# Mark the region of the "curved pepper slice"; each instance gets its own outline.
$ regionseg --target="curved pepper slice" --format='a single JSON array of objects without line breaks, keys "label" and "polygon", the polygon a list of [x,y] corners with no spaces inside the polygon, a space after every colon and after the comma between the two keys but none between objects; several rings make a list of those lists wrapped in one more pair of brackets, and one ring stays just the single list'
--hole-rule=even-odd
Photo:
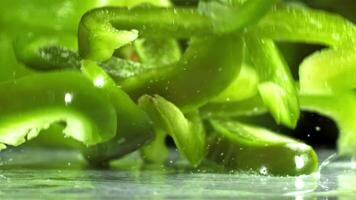
[{"label": "curved pepper slice", "polygon": [[233,82],[222,92],[217,96],[211,100],[211,102],[216,103],[227,103],[237,101],[245,100],[254,96],[259,93],[258,92],[258,88],[257,88],[259,80],[258,74],[254,68],[250,66],[245,63],[242,63],[240,72],[239,73]]},{"label": "curved pepper slice", "polygon": [[246,46],[249,51],[249,55],[254,65],[259,76],[260,82],[258,89],[260,96],[267,107],[278,124],[280,123],[289,127],[293,128],[296,126],[299,116],[299,106],[297,90],[296,91],[295,83],[288,66],[273,41],[269,39],[262,39],[251,36],[246,37]]},{"label": "curved pepper slice", "polygon": [[0,23],[1,27],[6,27],[6,32],[15,34],[29,30],[38,33],[60,32],[61,34],[67,33],[75,35],[77,31],[77,29],[81,16],[86,12],[97,7],[108,6],[135,6],[142,3],[148,3],[157,6],[167,6],[170,2],[167,0],[142,0],[138,1],[126,0],[109,0],[105,1],[101,0],[92,0],[88,1],[78,0],[53,0],[49,1],[41,0],[33,0],[29,1],[25,0],[18,0],[14,1],[10,0],[1,0],[0,5]]},{"label": "curved pepper slice", "polygon": [[324,94],[319,95],[317,94],[313,95],[305,94],[301,95],[300,100],[302,109],[307,110],[313,112],[317,112],[323,115],[325,115],[333,119],[336,123],[339,129],[339,135],[337,143],[338,151],[339,154],[348,154],[353,156],[356,155],[356,95],[354,91],[352,91],[345,93],[338,93],[330,95]]},{"label": "curved pepper slice", "polygon": [[86,77],[90,79],[95,86],[107,93],[118,117],[117,120],[118,128],[115,137],[106,142],[84,149],[85,156],[91,163],[100,165],[115,158],[118,158],[139,148],[148,142],[153,138],[153,131],[148,117],[145,112],[138,107],[130,98],[130,97],[119,88],[116,85],[113,81],[95,62],[89,61],[84,61],[82,64],[81,70]]},{"label": "curved pepper slice", "polygon": [[273,133],[265,129],[232,121],[225,121],[224,122],[220,121],[212,121],[212,125],[215,130],[209,137],[207,159],[211,160],[224,166],[229,169],[257,172],[263,175],[279,175],[283,176],[288,175],[295,176],[305,174],[310,174],[316,171],[318,163],[316,154],[311,147],[287,137]]},{"label": "curved pepper slice", "polygon": [[[111,57],[115,49],[117,49],[135,40],[139,37],[145,37],[150,36],[159,37],[188,38],[196,36],[203,36],[212,35],[221,32],[220,26],[214,27],[214,23],[219,25],[219,20],[202,14],[198,10],[190,8],[169,8],[147,7],[140,6],[131,9],[115,7],[98,8],[86,13],[82,18],[80,23],[78,32],[79,40],[79,51],[82,58],[100,61],[106,60]],[[236,8],[229,10],[228,14],[234,14],[228,26],[223,25],[223,29],[228,28],[222,32],[229,33],[242,28],[260,18],[276,0],[252,0],[244,3],[241,8],[241,12],[235,12]],[[230,6],[225,7],[230,9]]]},{"label": "curved pepper slice", "polygon": [[255,23],[266,14],[277,1],[278,0],[215,0],[208,1],[199,1],[199,11],[203,13],[210,18],[213,23],[215,31],[218,33],[227,33],[237,31],[254,23]]},{"label": "curved pepper slice", "polygon": [[[204,156],[205,140],[205,132],[201,121],[198,113],[186,114],[186,118],[183,114],[175,105],[170,102],[159,96],[152,97],[147,95],[140,98],[139,103],[140,107],[143,108],[150,117],[156,129],[162,130],[171,135],[180,153],[195,167],[200,163]],[[159,149],[163,146],[158,146]],[[158,140],[161,138],[157,138]]]},{"label": "curved pepper slice", "polygon": [[178,63],[171,67],[159,68],[155,69],[134,77],[126,79],[118,84],[135,99],[136,99],[144,94],[148,94],[152,95],[157,94],[165,98],[173,103],[185,112],[191,111],[204,104],[221,92],[234,80],[240,69],[242,53],[242,43],[240,37],[231,35],[226,36],[194,38],[191,42],[189,47]]},{"label": "curved pepper slice", "polygon": [[134,42],[135,49],[138,55],[139,59],[141,63],[147,64],[155,66],[162,66],[171,64],[176,62],[180,60],[181,54],[180,48],[178,42],[173,38],[141,38],[143,39],[139,39]]},{"label": "curved pepper slice", "polygon": [[48,35],[43,35],[27,34],[27,35],[19,37],[14,41],[14,51],[16,56],[18,60],[33,69],[42,71],[46,71],[64,69],[80,69],[80,58],[76,52],[76,38],[70,35],[54,35],[56,34]]},{"label": "curved pepper slice", "polygon": [[266,113],[268,110],[262,101],[260,96],[256,95],[256,96],[246,99],[240,101],[220,102],[222,103],[218,102],[209,103],[203,106],[199,109],[201,114],[202,118],[217,118],[221,117],[223,118],[230,117],[249,116],[253,116],[261,114]]},{"label": "curved pepper slice", "polygon": [[14,53],[14,51],[10,37],[9,37],[5,34],[0,33],[0,64],[1,68],[0,77],[0,82],[1,82],[18,78],[23,76],[29,73],[29,70],[18,62]]},{"label": "curved pepper slice", "polygon": [[51,73],[31,75],[23,78],[17,79],[0,84],[0,91],[4,94],[0,98],[0,143],[11,145],[18,145],[31,138],[36,137],[40,130],[48,128],[50,124],[63,121],[67,124],[64,130],[65,135],[73,138],[87,145],[92,145],[109,140],[115,135],[117,126],[115,109],[106,95],[97,89],[93,87],[87,79],[79,73],[71,72],[60,72],[56,73]]},{"label": "curved pepper slice", "polygon": [[331,46],[338,46],[350,43],[355,43],[356,37],[356,28],[353,24],[341,16],[321,11],[311,9],[299,6],[292,6],[289,5],[285,6],[276,7],[262,19],[259,22],[256,26],[250,28],[247,32],[252,32],[263,38],[269,38],[280,41],[289,41],[311,43],[323,44]]},{"label": "curved pepper slice", "polygon": [[349,91],[356,88],[356,51],[355,44],[341,46],[333,49],[327,49],[320,52],[315,53],[305,59],[300,66],[299,70],[300,84],[300,89],[301,93],[306,94],[328,94],[344,92]]},{"label": "curved pepper slice", "polygon": [[109,59],[115,50],[135,40],[140,36],[144,37],[146,36],[184,38],[189,38],[193,36],[203,36],[213,34],[213,28],[208,18],[198,13],[195,9],[187,8],[173,8],[147,7],[140,6],[129,9],[117,7],[108,7],[95,9],[86,13],[82,18],[78,29],[79,45],[79,52],[81,57],[92,60],[101,61]]}]

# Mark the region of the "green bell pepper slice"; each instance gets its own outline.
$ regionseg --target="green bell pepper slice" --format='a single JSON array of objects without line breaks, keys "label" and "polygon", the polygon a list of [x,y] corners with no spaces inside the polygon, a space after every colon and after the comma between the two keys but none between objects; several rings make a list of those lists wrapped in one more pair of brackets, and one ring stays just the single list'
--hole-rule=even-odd
[{"label": "green bell pepper slice", "polygon": [[80,73],[63,71],[52,73],[30,75],[25,77],[1,83],[0,88],[4,95],[0,98],[0,111],[1,115],[0,124],[0,142],[4,144],[17,146],[32,138],[37,136],[40,130],[48,128],[52,123],[59,122],[65,122],[66,126],[63,131],[66,136],[71,137],[87,145],[94,145],[108,140],[115,135],[117,127],[115,110],[106,94],[91,85],[91,83]]},{"label": "green bell pepper slice", "polygon": [[306,174],[310,174],[316,171],[318,163],[316,154],[311,147],[288,137],[276,134],[268,130],[250,125],[228,120],[220,121],[212,120],[211,123],[214,129],[214,130],[209,137],[207,149],[207,159],[220,164],[229,169],[245,171],[256,172],[262,175],[295,176]]},{"label": "green bell pepper slice", "polygon": [[92,84],[99,88],[106,93],[107,93],[116,111],[118,128],[115,137],[105,143],[101,143],[91,147],[84,149],[83,153],[90,163],[96,165],[105,165],[109,161],[127,154],[139,148],[148,142],[153,138],[153,130],[148,117],[145,112],[138,107],[130,98],[126,93],[122,91],[104,71],[103,69],[98,66],[95,62],[89,61],[83,61],[81,69],[82,73],[89,79],[92,81]]},{"label": "green bell pepper slice", "polygon": [[18,0],[14,1],[8,0],[2,0],[0,3],[0,25],[7,28],[3,31],[10,33],[17,33],[26,31],[45,32],[53,32],[70,33],[75,34],[80,18],[85,12],[100,5],[100,0],[89,1],[73,0],[54,0],[50,1],[40,0],[33,0],[29,1],[25,0]]},{"label": "green bell pepper slice", "polygon": [[[163,131],[171,135],[179,151],[190,163],[194,167],[198,166],[204,157],[205,151],[205,133],[202,122],[197,112],[193,112],[185,115],[172,103],[157,95],[153,97],[146,95],[139,99],[139,104],[141,108],[143,108],[150,117],[154,125],[158,130]],[[160,134],[158,134],[158,140],[162,139]],[[162,148],[162,146],[156,146],[156,148]]]},{"label": "green bell pepper slice", "polygon": [[202,118],[206,119],[213,118],[226,118],[230,117],[249,116],[253,116],[262,114],[267,112],[268,110],[262,100],[260,96],[256,95],[256,96],[242,100],[238,101],[220,102],[212,102],[205,105],[200,108],[199,108]]},{"label": "green bell pepper slice", "polygon": [[138,55],[139,61],[142,63],[155,66],[165,66],[179,61],[181,57],[181,52],[180,47],[177,40],[173,38],[141,38],[134,42],[135,49]]},{"label": "green bell pepper slice", "polygon": [[247,30],[248,33],[252,33],[262,38],[270,38],[274,40],[280,41],[299,42],[317,44],[322,44],[330,46],[339,46],[350,43],[355,43],[356,28],[355,25],[339,15],[300,6],[294,6],[286,4],[283,6],[277,6],[261,19],[257,25]]},{"label": "green bell pepper slice", "polygon": [[14,1],[10,0],[2,0],[0,3],[0,23],[1,27],[6,27],[5,31],[9,33],[17,33],[27,31],[32,31],[36,33],[43,33],[58,32],[63,34],[65,33],[75,35],[77,32],[78,25],[83,14],[88,11],[95,8],[105,6],[128,6],[132,7],[144,3],[151,4],[157,6],[167,6],[170,4],[168,0],[142,0],[138,1],[128,0],[106,0],[108,1],[96,0],[87,1],[79,0],[53,0],[49,1],[43,0],[33,0],[29,1],[25,0],[18,0]]},{"label": "green bell pepper slice", "polygon": [[344,154],[349,155],[355,156],[356,154],[356,95],[354,91],[348,91],[350,92],[331,94],[302,94],[300,98],[301,105],[302,109],[313,112],[316,112],[329,117],[335,121],[339,129],[339,135],[337,143],[338,153],[342,155]]},{"label": "green bell pepper slice", "polygon": [[205,1],[199,1],[198,10],[205,15],[210,18],[213,23],[215,31],[218,33],[225,33],[234,32],[246,27],[255,23],[267,13],[278,0],[209,0]]},{"label": "green bell pepper slice", "polygon": [[42,71],[48,71],[64,69],[80,69],[80,56],[76,53],[77,49],[76,44],[76,38],[70,35],[59,35],[53,34],[49,35],[43,34],[35,35],[37,34],[26,34],[26,35],[19,37],[13,42],[14,50],[17,60],[21,62],[31,69]]},{"label": "green bell pepper slice", "polygon": [[256,95],[258,94],[258,90],[257,86],[259,82],[259,78],[256,69],[246,64],[247,63],[242,63],[241,68],[239,73],[233,82],[227,87],[217,96],[213,98],[210,102],[213,103],[227,103],[236,101],[240,101],[251,98]]},{"label": "green bell pepper slice", "polygon": [[273,41],[269,39],[261,39],[250,35],[245,38],[245,40],[249,56],[252,61],[259,76],[260,84],[259,82],[258,89],[259,93],[263,101],[278,124],[282,124],[292,128],[296,126],[299,116],[299,107],[298,96],[294,81],[289,68],[286,62]]},{"label": "green bell pepper slice", "polygon": [[234,79],[237,75],[241,66],[242,46],[241,37],[230,35],[228,36],[194,38],[191,42],[187,50],[179,62],[170,67],[159,68],[151,70],[141,75],[126,79],[118,84],[132,97],[136,99],[145,94],[153,95],[157,94],[167,99],[179,107],[183,112],[192,111],[208,102],[212,98],[222,92]]},{"label": "green bell pepper slice", "polygon": [[341,46],[331,49],[327,49],[313,54],[305,59],[300,66],[299,70],[300,86],[301,93],[306,94],[331,94],[336,93],[347,92],[351,90],[356,88],[356,51],[355,44],[351,44],[347,45]]},{"label": "green bell pepper slice", "polygon": [[0,82],[1,82],[18,78],[26,75],[30,73],[31,71],[29,70],[24,66],[19,63],[16,59],[16,55],[14,54],[14,50],[12,44],[11,38],[5,34],[0,33],[0,64],[1,68],[0,73]]},{"label": "green bell pepper slice", "polygon": [[[115,7],[98,8],[88,12],[83,16],[80,23],[78,32],[79,40],[79,51],[82,58],[100,61],[106,60],[111,57],[115,50],[135,40],[139,37],[147,37],[151,36],[158,37],[170,37],[184,39],[200,36],[204,36],[223,33],[225,34],[235,32],[256,21],[263,16],[274,3],[276,0],[251,0],[244,3],[240,8],[234,7],[227,13],[232,16],[230,24],[221,26],[214,26],[214,24],[220,24],[218,19],[208,15],[203,15],[204,11],[191,8],[170,8],[148,7],[139,6],[132,9]],[[215,7],[207,4],[209,9]],[[237,10],[241,11],[236,15]],[[229,5],[226,9],[231,8]]]},{"label": "green bell pepper slice", "polygon": [[189,8],[174,8],[146,7],[140,6],[129,9],[120,7],[108,7],[95,9],[86,13],[82,18],[80,23],[78,32],[79,42],[79,53],[82,58],[100,61],[106,60],[111,57],[115,50],[137,39],[139,36],[144,37],[151,36],[160,37],[189,38],[193,36],[198,36],[211,35],[213,32],[213,28],[210,22],[206,17],[199,14],[195,9]]}]

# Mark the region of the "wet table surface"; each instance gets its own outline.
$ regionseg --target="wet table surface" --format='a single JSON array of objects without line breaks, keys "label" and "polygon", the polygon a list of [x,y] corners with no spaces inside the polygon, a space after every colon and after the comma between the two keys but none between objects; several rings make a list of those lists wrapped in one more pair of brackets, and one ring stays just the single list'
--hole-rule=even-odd
[{"label": "wet table surface", "polygon": [[[0,199],[132,199],[293,199],[297,200],[308,199],[356,199],[356,164],[351,158],[337,159],[325,167],[321,172],[311,176],[291,177],[275,177],[236,173],[213,173],[205,171],[199,171],[184,170],[173,167],[165,168],[157,166],[153,167],[142,165],[137,156],[131,156],[118,162],[113,163],[110,169],[100,170],[88,168],[79,152],[68,150],[53,150],[31,148],[4,151],[0,153]],[[321,162],[334,153],[332,150],[321,150],[319,155]]]}]

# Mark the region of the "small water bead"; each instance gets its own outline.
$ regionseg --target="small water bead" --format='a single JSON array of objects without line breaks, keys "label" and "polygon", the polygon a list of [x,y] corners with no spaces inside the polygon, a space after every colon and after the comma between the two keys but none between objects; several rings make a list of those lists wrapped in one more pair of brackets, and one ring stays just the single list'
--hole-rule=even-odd
[{"label": "small water bead", "polygon": [[268,175],[268,170],[266,166],[262,166],[259,171],[260,174],[264,175]]},{"label": "small water bead", "polygon": [[321,132],[321,127],[317,126],[315,127],[315,131],[319,132],[320,130]]}]

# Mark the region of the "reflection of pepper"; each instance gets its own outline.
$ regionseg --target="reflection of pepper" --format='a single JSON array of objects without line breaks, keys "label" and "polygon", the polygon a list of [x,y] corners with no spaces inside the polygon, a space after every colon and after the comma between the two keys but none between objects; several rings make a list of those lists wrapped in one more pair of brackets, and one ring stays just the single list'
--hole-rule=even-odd
[{"label": "reflection of pepper", "polygon": [[0,89],[5,94],[0,99],[0,110],[1,114],[0,127],[0,142],[5,144],[14,145],[18,145],[24,142],[25,138],[29,139],[34,137],[38,134],[40,130],[48,128],[51,123],[65,121],[66,125],[64,132],[67,136],[73,137],[87,145],[91,145],[106,141],[114,136],[116,131],[116,117],[115,110],[107,96],[102,92],[92,86],[88,80],[79,73],[71,72],[59,72],[44,74],[32,75],[0,84]]}]

